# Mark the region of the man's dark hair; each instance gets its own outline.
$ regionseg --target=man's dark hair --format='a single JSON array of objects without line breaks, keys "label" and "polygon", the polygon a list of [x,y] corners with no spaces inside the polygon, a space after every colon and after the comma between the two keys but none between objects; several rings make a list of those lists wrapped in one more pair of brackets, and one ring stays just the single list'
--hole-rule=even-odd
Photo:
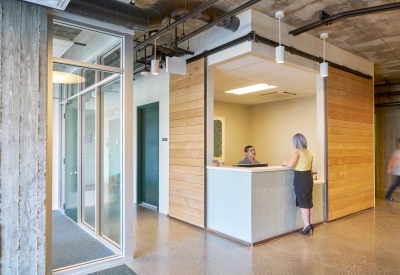
[{"label": "man's dark hair", "polygon": [[249,148],[254,147],[250,145],[249,145],[244,148],[244,152],[248,152]]}]

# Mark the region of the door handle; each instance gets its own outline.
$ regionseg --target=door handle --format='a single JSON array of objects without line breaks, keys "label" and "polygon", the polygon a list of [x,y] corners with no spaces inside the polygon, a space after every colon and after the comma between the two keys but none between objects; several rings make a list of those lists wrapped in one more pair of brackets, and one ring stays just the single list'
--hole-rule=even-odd
[{"label": "door handle", "polygon": [[71,176],[73,174],[75,174],[76,177],[77,175],[77,171],[73,171],[75,172],[70,172]]}]

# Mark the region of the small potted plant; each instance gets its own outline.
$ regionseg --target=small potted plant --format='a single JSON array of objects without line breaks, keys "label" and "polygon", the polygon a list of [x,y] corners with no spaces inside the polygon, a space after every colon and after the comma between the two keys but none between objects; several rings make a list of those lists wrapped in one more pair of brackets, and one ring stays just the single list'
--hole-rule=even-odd
[{"label": "small potted plant", "polygon": [[212,162],[212,166],[219,167],[220,165],[219,161],[217,159],[213,159]]}]

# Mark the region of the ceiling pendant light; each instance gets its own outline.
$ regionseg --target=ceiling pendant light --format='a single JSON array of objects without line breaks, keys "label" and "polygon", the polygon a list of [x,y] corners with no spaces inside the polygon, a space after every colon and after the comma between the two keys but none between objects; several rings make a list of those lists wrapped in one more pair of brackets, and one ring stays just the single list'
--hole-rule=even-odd
[{"label": "ceiling pendant light", "polygon": [[284,63],[285,55],[285,47],[281,45],[281,18],[285,17],[284,16],[284,11],[278,11],[275,13],[275,17],[279,19],[279,45],[275,50],[276,58],[276,62],[279,63]]},{"label": "ceiling pendant light", "polygon": [[155,59],[151,60],[151,73],[154,75],[158,75],[159,73],[159,60],[157,60],[157,58],[156,54],[157,56],[156,52],[157,54],[156,47],[156,38],[154,41],[154,58]]},{"label": "ceiling pendant light", "polygon": [[53,71],[52,77],[54,85],[55,84],[78,84],[84,82],[85,82],[85,78],[81,76],[74,74],[65,72],[57,71]]},{"label": "ceiling pendant light", "polygon": [[320,63],[320,76],[323,77],[327,77],[328,75],[328,64],[329,63],[325,62],[325,43],[326,45],[325,39],[329,37],[328,33],[322,33],[320,36],[320,38],[324,40],[323,45],[323,61],[324,62]]}]

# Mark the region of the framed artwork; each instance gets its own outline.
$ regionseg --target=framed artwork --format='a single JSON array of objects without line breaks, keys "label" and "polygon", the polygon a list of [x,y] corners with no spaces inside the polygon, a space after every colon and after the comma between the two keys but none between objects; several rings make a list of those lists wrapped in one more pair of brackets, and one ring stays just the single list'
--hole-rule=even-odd
[{"label": "framed artwork", "polygon": [[218,116],[214,117],[214,159],[223,160],[225,160],[225,117],[216,117]]}]

